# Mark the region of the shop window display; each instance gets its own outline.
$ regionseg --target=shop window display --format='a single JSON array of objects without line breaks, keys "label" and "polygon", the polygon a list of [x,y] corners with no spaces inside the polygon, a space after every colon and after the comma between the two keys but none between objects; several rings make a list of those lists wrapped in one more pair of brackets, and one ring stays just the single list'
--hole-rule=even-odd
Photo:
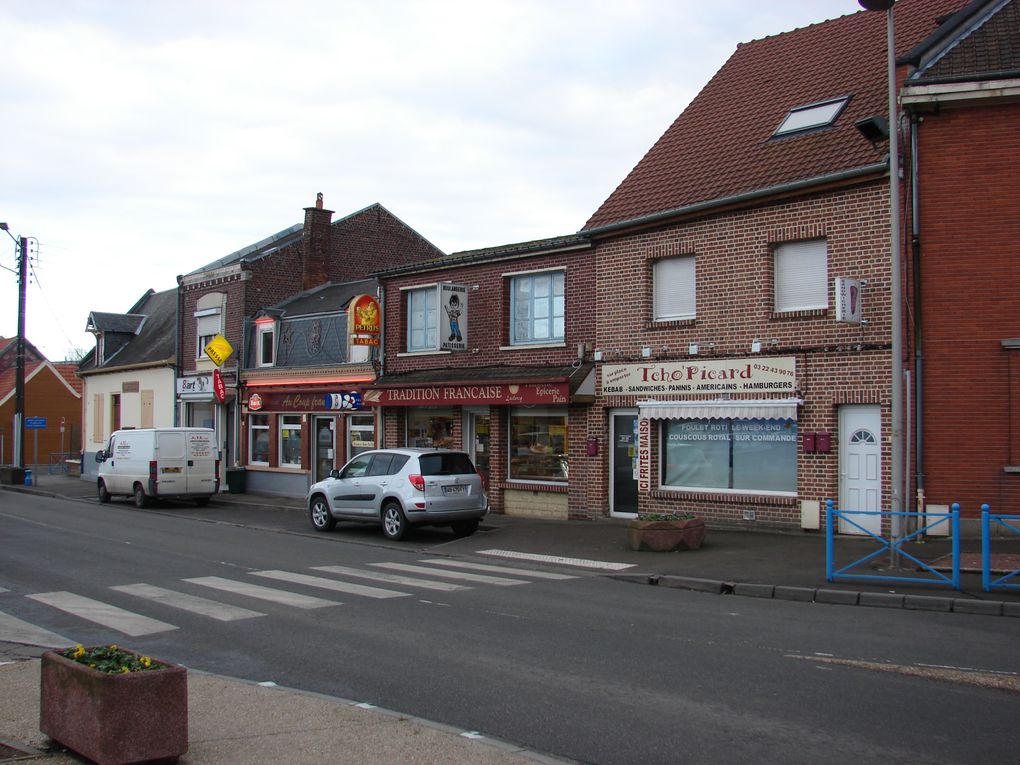
[{"label": "shop window display", "polygon": [[407,426],[407,445],[412,447],[435,448],[452,448],[454,444],[453,435],[454,419],[452,410],[441,410],[422,408],[418,408],[409,412]]},{"label": "shop window display", "polygon": [[249,464],[260,465],[268,465],[270,448],[269,435],[269,415],[250,415],[249,420]]},{"label": "shop window display", "polygon": [[288,467],[301,467],[301,432],[302,428],[301,415],[281,415],[280,420],[280,465]]},{"label": "shop window display", "polygon": [[509,460],[509,477],[513,480],[524,480],[566,482],[568,477],[568,457],[567,414],[553,411],[537,412],[533,409],[512,412],[511,417]]}]

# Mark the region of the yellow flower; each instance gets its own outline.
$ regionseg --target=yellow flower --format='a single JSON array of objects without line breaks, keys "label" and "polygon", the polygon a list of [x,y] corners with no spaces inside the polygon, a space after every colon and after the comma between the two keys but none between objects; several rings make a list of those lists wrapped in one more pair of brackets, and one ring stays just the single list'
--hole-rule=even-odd
[{"label": "yellow flower", "polygon": [[141,656],[139,661],[143,666],[147,668],[151,667],[152,661],[150,657],[145,656]]},{"label": "yellow flower", "polygon": [[77,659],[83,656],[85,652],[84,645],[78,644],[73,651],[72,658]]},{"label": "yellow flower", "polygon": [[123,673],[128,673],[131,671],[128,667],[124,666],[122,666],[120,670],[122,674]]}]

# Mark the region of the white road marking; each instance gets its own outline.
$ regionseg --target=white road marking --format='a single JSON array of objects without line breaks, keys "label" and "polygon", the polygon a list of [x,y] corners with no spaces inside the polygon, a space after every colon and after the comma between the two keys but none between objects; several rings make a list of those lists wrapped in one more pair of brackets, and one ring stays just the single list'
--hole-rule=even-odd
[{"label": "white road marking", "polygon": [[500,586],[511,586],[529,583],[524,580],[455,571],[446,571],[408,564],[384,562],[370,564],[378,567],[388,569],[426,575]]},{"label": "white road marking", "polygon": [[112,586],[112,590],[143,598],[175,608],[205,616],[221,621],[231,621],[264,616],[263,613],[184,593],[174,591],[141,583],[128,585]]},{"label": "white road marking", "polygon": [[379,588],[297,573],[275,570],[251,572],[252,575],[325,589],[350,594],[380,599],[411,596],[409,593]]},{"label": "white road marking", "polygon": [[47,630],[8,614],[0,612],[0,641],[47,647],[57,647],[74,646],[76,642],[56,633]]},{"label": "white road marking", "polygon": [[515,559],[528,560],[539,562],[606,570],[621,570],[636,567],[636,564],[627,564],[540,554],[527,553],[498,549],[477,551],[478,554]]},{"label": "white road marking", "polygon": [[211,576],[187,579],[184,581],[220,590],[303,609],[314,609],[338,605],[337,602],[266,587],[219,577]]},{"label": "white road marking", "polygon": [[436,565],[495,573],[501,573],[511,575],[517,575],[554,580],[567,580],[577,578],[576,576],[551,572],[539,571],[458,561],[447,559],[428,559],[420,562]]},{"label": "white road marking", "polygon": [[64,591],[33,594],[27,597],[84,619],[110,628],[131,636],[140,636],[179,629],[174,625],[153,619],[122,609],[112,605]]},{"label": "white road marking", "polygon": [[447,592],[470,589],[469,587],[452,583],[423,580],[417,578],[382,572],[366,571],[337,565],[329,566],[314,567],[315,570],[400,585]]}]

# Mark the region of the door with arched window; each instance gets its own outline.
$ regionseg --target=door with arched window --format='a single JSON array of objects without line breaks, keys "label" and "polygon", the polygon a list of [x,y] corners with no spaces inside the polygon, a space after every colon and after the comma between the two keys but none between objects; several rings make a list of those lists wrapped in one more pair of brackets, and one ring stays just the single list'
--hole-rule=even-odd
[{"label": "door with arched window", "polygon": [[[840,407],[839,414],[840,447],[839,452],[839,510],[882,511],[881,429],[881,411],[878,405],[849,405]],[[857,515],[850,517],[853,523],[841,517],[839,533],[864,534],[864,529],[877,535],[881,533],[881,515]]]}]

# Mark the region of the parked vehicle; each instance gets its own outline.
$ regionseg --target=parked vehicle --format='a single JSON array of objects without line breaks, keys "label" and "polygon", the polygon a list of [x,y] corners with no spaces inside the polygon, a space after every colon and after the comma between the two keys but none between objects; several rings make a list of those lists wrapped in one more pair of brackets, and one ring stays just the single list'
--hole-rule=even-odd
[{"label": "parked vehicle", "polygon": [[133,496],[136,507],[143,508],[153,499],[174,498],[191,499],[202,506],[219,491],[219,460],[216,453],[215,433],[212,429],[181,427],[118,430],[111,435],[107,447],[95,453],[98,467],[97,489],[99,502],[109,502],[112,496]]},{"label": "parked vehicle", "polygon": [[380,523],[385,537],[395,540],[403,538],[410,527],[421,525],[448,525],[457,537],[469,536],[477,530],[480,519],[488,512],[488,500],[480,476],[466,453],[444,449],[401,448],[368,451],[358,454],[339,470],[332,470],[329,477],[311,486],[306,498],[313,528],[323,532],[332,530],[338,521]]}]

